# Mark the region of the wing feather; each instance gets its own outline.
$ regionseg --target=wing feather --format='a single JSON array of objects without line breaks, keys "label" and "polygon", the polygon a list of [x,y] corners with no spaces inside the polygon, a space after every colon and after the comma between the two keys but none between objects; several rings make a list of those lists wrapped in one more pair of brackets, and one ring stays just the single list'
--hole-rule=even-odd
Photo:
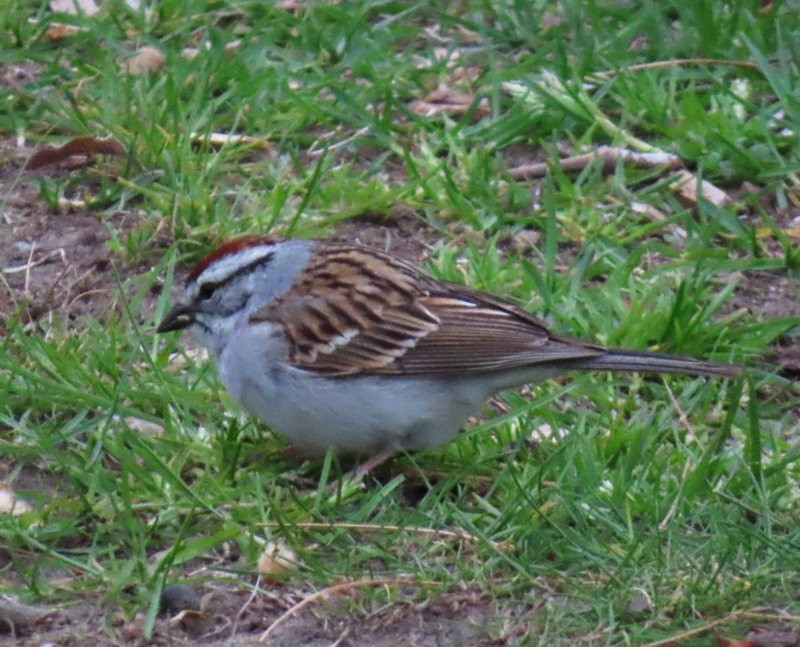
[{"label": "wing feather", "polygon": [[464,286],[437,281],[412,266],[376,250],[342,245],[326,245],[318,248],[305,273],[284,295],[252,316],[252,322],[270,321],[281,323],[290,347],[289,360],[298,367],[323,375],[437,375],[502,370],[556,360],[590,358],[604,354],[603,348],[551,333],[526,311],[492,296]]}]

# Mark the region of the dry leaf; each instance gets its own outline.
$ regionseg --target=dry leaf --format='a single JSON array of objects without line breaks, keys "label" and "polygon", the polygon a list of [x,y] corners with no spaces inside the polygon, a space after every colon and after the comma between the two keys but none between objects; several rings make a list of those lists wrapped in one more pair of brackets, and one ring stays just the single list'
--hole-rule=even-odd
[{"label": "dry leaf", "polygon": [[447,69],[451,71],[447,80],[447,84],[451,86],[459,87],[469,86],[477,80],[483,72],[483,67],[476,65],[460,65],[461,55],[459,50],[453,50],[445,48],[436,48],[433,53],[438,65],[445,60]]},{"label": "dry leaf", "polygon": [[126,151],[122,144],[117,140],[111,137],[104,137],[83,136],[74,138],[60,147],[46,146],[35,152],[25,167],[32,170],[44,166],[63,162],[71,157],[80,155],[87,159],[96,154],[125,155]]},{"label": "dry leaf", "polygon": [[276,8],[288,11],[294,11],[298,10],[302,8],[302,0],[278,0],[275,4]]},{"label": "dry leaf", "polygon": [[717,636],[717,642],[720,647],[754,647],[755,643],[751,640],[747,639],[738,640],[732,639],[728,639],[721,636]]},{"label": "dry leaf", "polygon": [[457,64],[461,57],[460,52],[456,49],[452,49],[448,47],[438,47],[433,49],[433,56],[436,62],[437,66],[442,62],[445,62],[446,67],[450,69],[454,68]]},{"label": "dry leaf", "polygon": [[264,549],[258,560],[257,567],[259,574],[269,576],[283,573],[287,571],[296,569],[298,563],[295,552],[282,540],[270,541],[265,545]]},{"label": "dry leaf", "polygon": [[161,69],[167,59],[161,51],[154,47],[150,46],[144,46],[138,50],[136,54],[122,63],[120,67],[123,73],[138,76]]},{"label": "dry leaf", "polygon": [[514,250],[521,252],[525,252],[536,248],[541,238],[541,232],[533,229],[523,229],[514,233],[511,238],[511,244]]},{"label": "dry leaf", "polygon": [[678,199],[688,207],[697,207],[700,196],[716,206],[721,207],[731,202],[731,199],[726,192],[718,188],[709,182],[703,180],[698,183],[698,178],[691,172],[684,170],[679,172],[675,180],[670,184],[670,188],[677,193]]},{"label": "dry leaf", "polygon": [[230,53],[235,51],[239,49],[242,43],[242,39],[236,39],[229,42],[225,44],[225,52]]},{"label": "dry leaf", "polygon": [[424,98],[412,101],[409,105],[410,109],[417,114],[426,117],[430,117],[442,114],[454,116],[464,114],[473,109],[479,118],[489,114],[489,104],[486,98],[482,98],[475,104],[475,94],[457,91],[442,85],[428,93]]},{"label": "dry leaf", "polygon": [[632,201],[630,204],[631,212],[642,215],[654,221],[661,221],[666,220],[666,214],[651,204],[636,201]]},{"label": "dry leaf", "polygon": [[6,482],[0,482],[0,513],[9,513],[13,511],[15,498],[12,488]]},{"label": "dry leaf", "polygon": [[52,23],[45,34],[45,39],[50,41],[59,40],[83,30],[76,26],[59,23]]},{"label": "dry leaf", "polygon": [[433,24],[423,28],[424,32],[429,39],[435,42],[443,45],[447,45],[453,42],[452,36],[443,35],[441,32],[441,25],[437,24]]},{"label": "dry leaf", "polygon": [[131,416],[123,418],[126,425],[131,431],[144,432],[154,436],[158,436],[163,435],[164,429],[162,425],[140,418]]},{"label": "dry leaf", "polygon": [[475,82],[483,74],[484,70],[480,66],[474,65],[469,66],[459,66],[454,69],[450,79],[454,84],[463,85],[469,85]]},{"label": "dry leaf", "polygon": [[0,513],[5,514],[10,514],[13,516],[19,516],[33,509],[33,506],[26,500],[17,498],[11,486],[5,482],[0,482]]},{"label": "dry leaf", "polygon": [[95,14],[100,10],[94,0],[50,0],[50,7],[52,11],[74,15],[82,14],[86,16],[91,16]]},{"label": "dry leaf", "polygon": [[447,79],[441,82],[440,88],[447,87],[469,87],[483,74],[484,68],[478,65],[460,65],[462,59],[460,50],[447,47],[437,47],[432,51],[433,57],[415,57],[415,64],[418,69],[441,69],[443,64],[448,73]]}]

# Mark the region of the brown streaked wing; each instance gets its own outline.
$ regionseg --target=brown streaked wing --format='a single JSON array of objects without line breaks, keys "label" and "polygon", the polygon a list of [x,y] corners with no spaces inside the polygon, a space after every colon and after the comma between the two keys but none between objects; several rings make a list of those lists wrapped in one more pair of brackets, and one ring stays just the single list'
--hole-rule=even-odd
[{"label": "brown streaked wing", "polygon": [[601,348],[549,333],[545,327],[526,312],[493,296],[464,286],[437,281],[414,267],[376,250],[342,245],[319,248],[303,277],[285,295],[253,316],[252,321],[274,321],[282,324],[290,345],[290,359],[296,366],[325,375],[441,375],[509,369],[537,363],[574,358],[587,358],[602,354]]},{"label": "brown streaked wing", "polygon": [[[419,342],[392,365],[385,367],[399,373],[414,375],[429,375],[506,370],[541,363],[563,360],[594,357],[603,353],[603,349],[567,337],[552,334],[539,322],[522,310],[498,300],[485,301],[483,293],[475,293],[467,288],[460,299],[451,293],[443,297],[434,295],[419,300],[438,317],[441,326]],[[462,286],[452,286],[457,296]]]},{"label": "brown streaked wing", "polygon": [[281,323],[290,345],[290,360],[296,365],[325,375],[346,375],[374,373],[391,364],[426,335],[438,328],[439,322],[433,314],[417,301],[420,292],[419,283],[431,280],[414,267],[376,250],[351,246],[327,244],[318,248],[302,277],[281,297],[252,316],[251,322],[272,321]]}]

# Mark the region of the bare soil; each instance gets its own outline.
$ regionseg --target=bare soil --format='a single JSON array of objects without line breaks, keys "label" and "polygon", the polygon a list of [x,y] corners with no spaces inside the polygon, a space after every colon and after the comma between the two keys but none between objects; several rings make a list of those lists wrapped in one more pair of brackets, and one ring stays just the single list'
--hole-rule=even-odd
[{"label": "bare soil", "polygon": [[[108,242],[112,236],[122,240],[144,222],[143,215],[132,212],[118,212],[111,215],[101,216],[85,207],[71,205],[54,208],[42,199],[37,185],[39,173],[27,172],[22,168],[31,150],[15,148],[7,141],[0,144],[0,243],[0,330],[5,330],[9,318],[20,316],[25,323],[55,319],[65,326],[79,325],[85,317],[102,319],[121,314],[121,293],[129,298],[138,286],[134,278],[149,270],[153,262],[162,256],[163,249],[153,249],[149,258],[133,263],[126,263],[123,258],[110,252]],[[155,294],[145,304],[145,311],[154,304]]]},{"label": "bare soil", "polygon": [[[149,638],[144,637],[145,613],[141,612],[129,619],[100,599],[85,598],[77,603],[57,609],[30,609],[32,622],[18,628],[15,645],[35,647],[50,642],[57,645],[82,644],[91,636],[93,647],[114,647],[124,645],[222,646],[263,644],[273,647],[326,647],[333,644],[370,647],[461,645],[490,646],[514,643],[531,628],[527,609],[505,610],[486,594],[465,590],[442,593],[436,600],[423,603],[399,602],[390,605],[360,601],[357,589],[333,599],[318,599],[287,616],[282,615],[314,592],[285,586],[262,585],[262,594],[254,595],[244,588],[219,585],[195,585],[187,595],[188,605],[161,613]],[[264,643],[259,641],[268,629],[269,633]]]}]

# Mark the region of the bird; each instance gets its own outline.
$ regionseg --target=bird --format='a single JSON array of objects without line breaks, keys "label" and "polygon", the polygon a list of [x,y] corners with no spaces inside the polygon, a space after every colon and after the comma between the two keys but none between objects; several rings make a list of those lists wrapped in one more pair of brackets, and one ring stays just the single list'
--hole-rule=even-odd
[{"label": "bird", "polygon": [[364,245],[311,238],[283,238],[252,233],[226,241],[200,260],[187,277],[183,296],[156,327],[157,334],[186,329],[208,351],[228,392],[248,413],[266,423],[301,451],[361,454],[415,450],[441,446],[454,437],[470,417],[480,413],[486,400],[500,391],[576,371],[628,371],[736,378],[742,369],[732,364],[638,350],[616,349],[553,332],[527,311],[493,294],[456,283],[440,280],[387,252]]}]

